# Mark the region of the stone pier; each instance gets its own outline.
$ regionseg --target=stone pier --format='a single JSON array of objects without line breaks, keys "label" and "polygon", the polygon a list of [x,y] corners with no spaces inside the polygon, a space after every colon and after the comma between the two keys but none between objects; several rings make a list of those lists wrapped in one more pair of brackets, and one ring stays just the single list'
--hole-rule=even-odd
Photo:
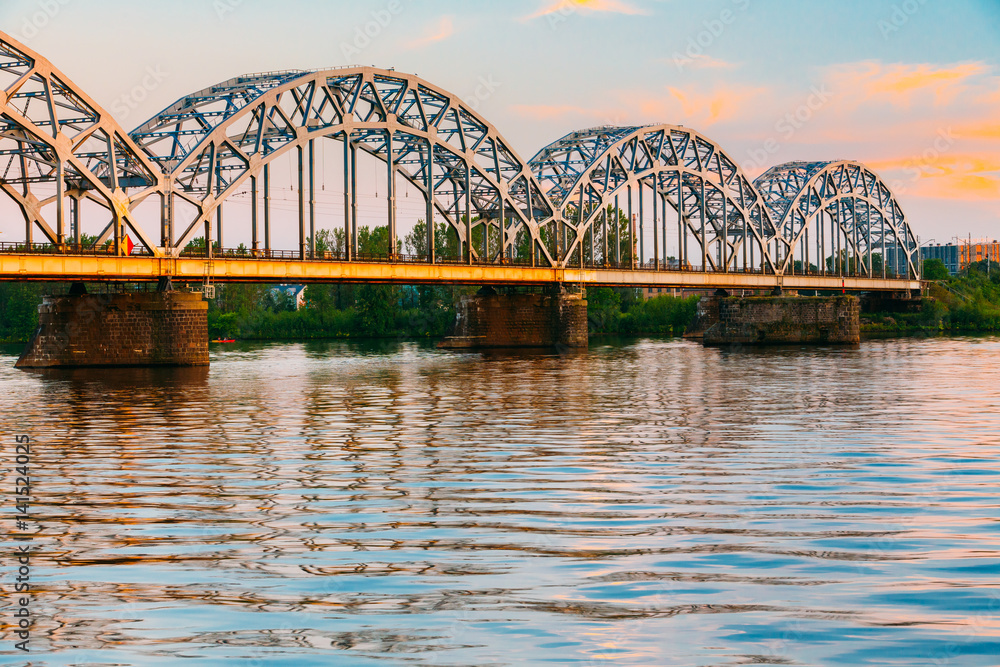
[{"label": "stone pier", "polygon": [[169,291],[110,295],[78,294],[46,297],[39,309],[39,328],[16,364],[18,368],[122,367],[151,366],[201,366],[209,364],[207,314],[208,304],[199,293]]},{"label": "stone pier", "polygon": [[587,349],[589,332],[587,314],[587,302],[583,294],[573,294],[560,290],[547,294],[499,294],[490,288],[485,288],[474,296],[463,298],[457,305],[455,334],[440,343],[439,347],[445,349],[535,348]]},{"label": "stone pier", "polygon": [[853,296],[830,297],[775,297],[721,298],[718,302],[718,321],[705,331],[703,341],[706,346],[743,345],[826,344],[856,345],[860,343],[860,300]]}]

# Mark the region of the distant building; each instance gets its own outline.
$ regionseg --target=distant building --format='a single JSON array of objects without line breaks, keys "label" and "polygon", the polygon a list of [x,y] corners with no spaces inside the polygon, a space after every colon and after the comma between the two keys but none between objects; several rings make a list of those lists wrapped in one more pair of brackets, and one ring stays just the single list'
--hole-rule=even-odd
[{"label": "distant building", "polygon": [[[920,252],[921,261],[926,261],[930,259],[937,259],[941,261],[951,275],[955,275],[966,268],[972,263],[984,262],[987,258],[994,262],[1000,263],[1000,242],[995,241],[977,241],[962,243],[938,244],[921,247]],[[905,274],[905,253],[899,252],[895,246],[891,246],[886,249],[886,265],[890,270],[895,268],[897,274]]]},{"label": "distant building", "polygon": [[996,262],[1000,263],[1000,242],[995,240],[991,242],[981,241],[966,243],[959,246],[960,256],[960,265],[963,269],[971,264],[985,261]]},{"label": "distant building", "polygon": [[650,299],[665,295],[674,296],[678,296],[679,289],[669,288],[658,287],[656,288],[642,288],[642,296],[644,300]]},{"label": "distant building", "polygon": [[305,295],[306,289],[306,285],[280,285],[271,289],[272,294],[279,294],[288,297],[294,303],[296,311],[306,306],[306,300]]},{"label": "distant building", "polygon": [[950,274],[953,275],[957,274],[963,266],[960,260],[960,247],[952,244],[943,245],[938,243],[937,245],[931,245],[921,248],[921,257],[922,261],[926,261],[930,259],[937,259],[942,261]]}]

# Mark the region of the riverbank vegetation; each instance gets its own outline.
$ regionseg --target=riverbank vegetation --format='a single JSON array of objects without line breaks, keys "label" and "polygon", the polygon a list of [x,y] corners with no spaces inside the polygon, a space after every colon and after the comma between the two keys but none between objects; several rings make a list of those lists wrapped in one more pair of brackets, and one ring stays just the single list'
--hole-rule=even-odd
[{"label": "riverbank vegetation", "polygon": [[[295,298],[271,285],[257,284],[218,284],[216,298],[210,301],[209,324],[211,337],[250,340],[308,340],[350,338],[439,338],[450,334],[455,318],[455,304],[462,296],[474,293],[475,288],[442,286],[312,285],[306,290],[304,307],[297,309]],[[937,259],[924,263],[924,276],[932,282],[918,312],[863,314],[862,329],[867,334],[1000,332],[1000,265],[981,262],[952,277]],[[588,290],[588,317],[592,334],[643,335],[681,335],[694,316],[699,298],[676,298],[666,295],[644,300],[640,290],[624,288],[592,288]],[[0,283],[0,343],[25,343],[38,327],[38,307],[44,294],[67,294],[70,285],[50,283]],[[384,232],[379,228],[359,232],[363,245],[385,244]],[[443,255],[457,242],[442,225],[435,238]],[[335,248],[344,241],[334,233],[317,234],[317,248]],[[408,251],[418,251],[425,229],[419,228],[402,241]],[[89,290],[99,292],[107,287],[94,285]]]},{"label": "riverbank vegetation", "polygon": [[648,335],[681,335],[694,318],[699,297],[682,298],[662,295],[646,300],[642,298],[641,290],[622,288],[591,288],[587,290],[588,306],[588,316],[591,332],[595,334]]},{"label": "riverbank vegetation", "polygon": [[[455,320],[455,304],[461,296],[474,293],[476,288],[452,287],[358,285],[314,285],[306,288],[304,308],[296,310],[296,300],[286,292],[264,284],[217,284],[216,299],[210,300],[208,318],[211,337],[247,340],[308,340],[350,338],[435,338],[449,335]],[[588,291],[588,316],[593,334],[621,334],[680,335],[692,318],[698,301],[697,297],[684,299],[662,296],[643,301],[639,290],[627,289],[593,288]],[[0,283],[0,343],[26,343],[38,326],[38,307],[45,294],[67,294],[70,285],[47,283]],[[90,292],[99,293],[103,286],[89,285]]]},{"label": "riverbank vegetation", "polygon": [[924,262],[923,273],[925,279],[932,281],[919,312],[905,313],[880,313],[862,316],[862,331],[868,333],[914,333],[923,332],[928,333],[995,332],[1000,331],[1000,265],[983,261],[970,266],[954,276],[950,276],[943,263],[935,258]]}]

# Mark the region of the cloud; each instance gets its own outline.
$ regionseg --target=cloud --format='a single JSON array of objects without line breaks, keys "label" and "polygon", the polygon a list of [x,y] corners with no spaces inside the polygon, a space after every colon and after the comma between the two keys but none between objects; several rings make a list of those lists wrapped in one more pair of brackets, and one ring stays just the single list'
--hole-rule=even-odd
[{"label": "cloud", "polygon": [[995,153],[967,153],[959,154],[945,153],[939,154],[935,153],[921,156],[868,161],[868,166],[890,177],[897,177],[904,183],[914,183],[912,195],[927,198],[969,200],[1000,200],[1000,156]]},{"label": "cloud", "polygon": [[578,11],[613,13],[631,15],[649,15],[648,11],[635,7],[624,0],[552,0],[538,11],[523,18],[523,22],[559,13],[568,14]]},{"label": "cloud", "polygon": [[924,63],[916,64],[895,63],[886,65],[875,60],[839,65],[829,69],[827,80],[831,85],[845,100],[857,105],[883,102],[892,106],[909,109],[916,105],[947,106],[975,86],[980,78],[990,72],[990,66],[980,62],[973,62],[942,66]]},{"label": "cloud", "polygon": [[660,118],[672,123],[681,123],[695,127],[711,125],[736,118],[742,118],[748,108],[753,108],[752,101],[769,97],[771,93],[770,88],[739,85],[727,85],[706,89],[669,87],[667,96],[650,96],[636,95],[634,105],[639,111],[643,118]]},{"label": "cloud", "polygon": [[1000,140],[1000,120],[989,119],[982,122],[961,127],[956,133],[963,138],[968,138],[992,140]]},{"label": "cloud", "polygon": [[417,49],[425,47],[431,44],[445,40],[454,35],[454,21],[452,15],[447,15],[442,17],[440,21],[431,33],[407,43],[405,48],[412,49]]}]

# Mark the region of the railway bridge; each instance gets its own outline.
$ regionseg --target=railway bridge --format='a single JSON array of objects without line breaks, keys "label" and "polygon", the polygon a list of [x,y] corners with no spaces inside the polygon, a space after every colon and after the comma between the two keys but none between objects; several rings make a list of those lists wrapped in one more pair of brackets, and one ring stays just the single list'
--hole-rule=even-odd
[{"label": "railway bridge", "polygon": [[416,76],[370,67],[257,73],[237,77],[187,95],[130,132],[44,57],[0,32],[0,186],[5,219],[23,218],[22,239],[6,234],[0,247],[0,280],[196,283],[223,282],[377,282],[407,284],[534,285],[561,284],[749,290],[820,290],[911,294],[920,289],[917,241],[891,188],[875,173],[856,161],[796,162],[776,166],[753,181],[719,145],[693,129],[671,124],[592,128],[567,134],[526,161],[495,127],[456,96]]}]

